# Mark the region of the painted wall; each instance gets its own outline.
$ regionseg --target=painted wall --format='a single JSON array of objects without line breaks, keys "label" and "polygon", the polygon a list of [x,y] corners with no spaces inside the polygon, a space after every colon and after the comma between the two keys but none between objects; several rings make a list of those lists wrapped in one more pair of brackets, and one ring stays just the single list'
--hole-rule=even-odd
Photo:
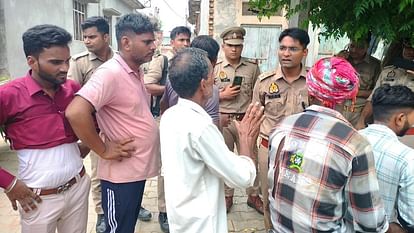
[{"label": "painted wall", "polygon": [[[27,64],[23,50],[22,35],[28,28],[41,24],[53,24],[66,29],[69,33],[73,34],[73,15],[72,0],[9,0],[5,1],[1,0],[4,5],[0,5],[0,20],[4,13],[4,21],[0,21],[0,47],[4,48],[0,50],[0,73],[4,65],[12,78],[19,77],[25,75],[29,68]],[[123,14],[133,12],[134,9],[132,9],[122,1],[116,0],[100,0],[100,3],[88,3],[87,16],[103,16],[103,8],[112,8]],[[74,40],[70,45],[72,55],[84,51],[85,49],[82,41]],[[116,17],[112,15],[112,28],[114,49],[116,49],[115,27],[116,21]]]}]

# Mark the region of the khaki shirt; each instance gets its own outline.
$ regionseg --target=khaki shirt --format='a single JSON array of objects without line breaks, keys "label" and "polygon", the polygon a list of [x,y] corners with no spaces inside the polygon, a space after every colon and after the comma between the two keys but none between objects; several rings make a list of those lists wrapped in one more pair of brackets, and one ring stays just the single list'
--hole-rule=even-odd
[{"label": "khaki shirt", "polygon": [[401,68],[396,67],[392,65],[390,66],[384,67],[383,71],[380,74],[373,91],[368,99],[370,101],[371,101],[374,91],[379,87],[385,84],[389,84],[390,86],[401,85],[405,86],[409,88],[413,91],[414,91],[414,73]]},{"label": "khaki shirt", "polygon": [[[104,61],[100,60],[94,53],[88,51],[84,51],[84,52],[77,54],[73,56],[72,57],[70,61],[70,65],[68,73],[68,78],[76,81],[82,86],[89,80],[96,69],[106,61]],[[110,57],[112,57],[114,53],[111,49],[111,53]]]},{"label": "khaki shirt", "polygon": [[220,112],[225,113],[245,113],[249,104],[251,103],[254,84],[256,83],[257,78],[260,74],[260,70],[257,63],[242,57],[239,64],[234,68],[225,58],[217,63],[214,70],[215,83],[218,85],[219,89],[222,89],[227,86],[232,84],[233,80],[235,76],[242,76],[242,83],[240,89],[240,93],[234,99],[230,100],[224,100],[220,101]]},{"label": "khaki shirt", "polygon": [[306,83],[306,71],[304,67],[296,80],[291,83],[287,82],[280,67],[273,71],[264,73],[260,75],[256,83],[253,93],[253,102],[259,102],[264,108],[264,112],[265,118],[260,129],[260,136],[267,138],[271,132],[271,131],[284,117],[298,113],[303,112],[305,108],[309,106],[308,93]]},{"label": "khaki shirt", "polygon": [[[356,64],[353,63],[352,60],[350,62],[353,66],[360,76],[359,77],[360,82],[359,83],[359,90],[368,91],[373,90],[381,70],[380,65],[380,61],[377,59],[371,56],[366,56],[362,63]],[[364,107],[366,103],[366,99],[367,98],[357,97],[355,105],[355,107]]]},{"label": "khaki shirt", "polygon": [[[144,83],[147,84],[159,84],[162,78],[162,71],[164,67],[164,57],[160,54],[154,57],[149,63],[145,63],[148,65],[147,66],[146,68],[144,64]],[[168,58],[168,62],[169,61],[174,57],[174,53],[170,51],[169,51],[164,55]]]}]

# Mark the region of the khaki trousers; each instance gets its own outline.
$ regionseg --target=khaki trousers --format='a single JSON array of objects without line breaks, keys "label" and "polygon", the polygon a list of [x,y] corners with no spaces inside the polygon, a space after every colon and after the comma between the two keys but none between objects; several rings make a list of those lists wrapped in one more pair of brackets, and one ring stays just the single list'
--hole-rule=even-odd
[{"label": "khaki trousers", "polygon": [[263,199],[264,215],[264,221],[265,229],[268,230],[272,228],[270,217],[269,206],[269,193],[268,188],[269,190],[268,180],[267,175],[268,177],[268,156],[269,150],[261,144],[261,138],[259,138],[258,159],[258,166],[261,191]]},{"label": "khaki trousers", "polygon": [[[160,175],[159,175],[157,179],[157,186],[158,204],[158,208],[159,212],[167,213],[166,212],[165,193],[164,188],[164,177]],[[161,117],[159,117],[155,118],[156,121],[159,128],[159,126]]]},{"label": "khaki trousers", "polygon": [[[231,122],[227,127],[223,128],[223,136],[226,144],[229,149],[229,150],[234,151],[234,146],[236,143],[237,149],[238,151],[239,147],[239,139],[237,129],[233,120]],[[254,184],[254,186],[246,189],[246,194],[255,196],[259,195],[259,179],[257,175]],[[225,184],[225,195],[226,197],[230,197],[234,195],[234,189],[229,187]]]},{"label": "khaki trousers", "polygon": [[91,189],[92,197],[95,207],[95,212],[98,214],[103,214],[102,204],[101,195],[101,186],[100,179],[98,179],[97,174],[98,161],[99,157],[95,152],[91,150],[89,154],[89,157],[91,161]]},{"label": "khaki trousers", "polygon": [[88,199],[91,182],[88,174],[86,174],[81,178],[77,178],[77,182],[68,190],[62,193],[58,194],[47,195],[41,196],[42,202],[37,205],[37,209],[29,212],[25,213],[23,209],[19,206],[22,233],[56,233],[56,229],[58,233],[86,233],[88,216]]}]

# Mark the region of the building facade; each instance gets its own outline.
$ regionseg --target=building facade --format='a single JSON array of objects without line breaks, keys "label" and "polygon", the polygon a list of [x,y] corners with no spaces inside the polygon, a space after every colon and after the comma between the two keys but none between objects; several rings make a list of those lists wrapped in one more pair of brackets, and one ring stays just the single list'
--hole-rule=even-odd
[{"label": "building facade", "polygon": [[38,0],[34,1],[30,0],[8,0],[6,1],[0,1],[0,76],[19,77],[26,73],[28,68],[24,54],[21,37],[25,30],[33,26],[40,24],[53,24],[64,28],[73,35],[73,40],[71,44],[71,54],[75,54],[85,50],[82,40],[82,31],[80,25],[85,18],[92,16],[102,16],[106,18],[110,24],[111,42],[111,46],[115,49],[117,48],[114,28],[118,17],[127,13],[133,12],[137,9],[145,8],[139,0]]}]

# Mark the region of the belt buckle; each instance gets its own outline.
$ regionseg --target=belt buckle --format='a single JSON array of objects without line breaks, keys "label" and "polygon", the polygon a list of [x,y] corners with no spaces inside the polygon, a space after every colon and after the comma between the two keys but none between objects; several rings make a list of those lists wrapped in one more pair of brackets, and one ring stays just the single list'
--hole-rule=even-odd
[{"label": "belt buckle", "polygon": [[64,192],[70,189],[72,185],[68,182],[69,183],[67,183],[63,185],[58,187],[57,189],[57,193],[59,194]]}]

